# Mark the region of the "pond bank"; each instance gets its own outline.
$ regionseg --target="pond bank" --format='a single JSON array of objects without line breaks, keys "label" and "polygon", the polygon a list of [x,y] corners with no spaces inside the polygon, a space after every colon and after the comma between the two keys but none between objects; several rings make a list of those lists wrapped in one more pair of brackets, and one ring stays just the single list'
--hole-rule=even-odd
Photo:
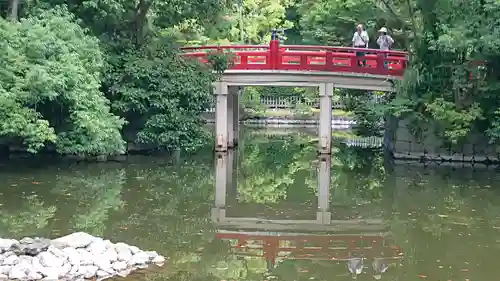
[{"label": "pond bank", "polygon": [[127,277],[133,270],[147,268],[149,264],[163,265],[165,258],[153,251],[143,251],[136,247],[121,243],[113,243],[107,240],[82,232],[78,232],[52,240],[41,238],[24,238],[19,241],[12,239],[0,239],[0,279],[19,280],[82,280],[86,279],[103,280],[116,276]]}]

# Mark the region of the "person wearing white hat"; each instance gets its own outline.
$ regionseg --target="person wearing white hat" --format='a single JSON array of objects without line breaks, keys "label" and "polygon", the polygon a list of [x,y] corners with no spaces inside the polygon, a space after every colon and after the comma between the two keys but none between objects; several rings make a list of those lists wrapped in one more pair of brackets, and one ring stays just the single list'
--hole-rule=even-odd
[{"label": "person wearing white hat", "polygon": [[392,45],[394,42],[393,38],[389,35],[387,33],[387,29],[386,27],[382,27],[379,31],[380,34],[377,40],[377,44],[379,45],[381,50],[389,50]]},{"label": "person wearing white hat", "polygon": [[[389,35],[387,33],[387,29],[386,27],[382,27],[379,31],[380,34],[377,40],[377,44],[379,45],[380,49],[380,50],[384,50],[386,51],[390,50],[391,47],[394,42],[393,38]],[[387,67],[387,63],[385,60],[384,65],[386,67]],[[387,56],[387,54],[384,55]]]}]

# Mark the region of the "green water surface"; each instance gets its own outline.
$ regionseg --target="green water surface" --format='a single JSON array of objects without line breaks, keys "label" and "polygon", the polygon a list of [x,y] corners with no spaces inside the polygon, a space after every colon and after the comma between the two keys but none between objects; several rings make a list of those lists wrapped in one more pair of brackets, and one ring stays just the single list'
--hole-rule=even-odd
[{"label": "green water surface", "polygon": [[[196,155],[184,155],[174,160],[165,157],[137,156],[120,163],[76,164],[33,161],[11,161],[0,165],[0,237],[20,238],[26,236],[56,237],[77,231],[83,231],[115,241],[120,241],[164,254],[169,260],[162,268],[154,268],[130,276],[127,280],[205,280],[352,280],[341,253],[359,253],[345,245],[350,241],[357,241],[367,232],[364,225],[354,225],[359,231],[344,232],[338,243],[338,250],[318,251],[298,258],[300,253],[281,252],[273,265],[263,256],[261,240],[250,240],[251,250],[232,249],[236,241],[220,239],[216,233],[236,233],[277,237],[288,232],[265,229],[223,229],[213,222],[212,213],[215,197],[215,169],[213,151],[208,148]],[[417,164],[388,165],[379,151],[348,147],[336,143],[331,159],[330,190],[330,207],[332,219],[349,221],[370,219],[382,221],[384,248],[363,253],[367,267],[357,280],[375,280],[371,271],[371,258],[378,255],[388,257],[389,268],[380,280],[484,281],[497,279],[500,274],[497,258],[500,254],[500,185],[498,174],[493,168],[453,167],[427,167]],[[293,221],[315,220],[317,211],[318,165],[312,136],[291,131],[290,135],[265,133],[248,129],[243,134],[240,148],[233,154],[227,189],[226,216],[266,219],[292,220],[291,227],[300,238],[310,235],[328,236],[328,231],[320,233],[294,225]],[[301,238],[281,246],[295,248]]]}]

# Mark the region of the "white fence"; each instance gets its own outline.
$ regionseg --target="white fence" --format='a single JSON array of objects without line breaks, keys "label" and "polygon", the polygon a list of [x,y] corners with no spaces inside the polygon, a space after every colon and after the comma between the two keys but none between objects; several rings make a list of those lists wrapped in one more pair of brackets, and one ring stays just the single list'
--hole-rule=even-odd
[{"label": "white fence", "polygon": [[[298,105],[301,104],[315,108],[319,108],[319,98],[314,101],[310,101],[300,100],[303,99],[299,96],[278,97],[268,96],[261,96],[259,101],[261,105],[269,108],[276,109],[287,109],[294,108]],[[332,100],[332,109],[344,109],[345,107],[342,101],[340,96],[334,96]],[[384,97],[384,96],[373,94],[373,103],[381,103]],[[207,112],[214,112],[215,108],[213,107],[209,109],[208,108]],[[212,99],[212,104],[214,104],[216,100]]]}]

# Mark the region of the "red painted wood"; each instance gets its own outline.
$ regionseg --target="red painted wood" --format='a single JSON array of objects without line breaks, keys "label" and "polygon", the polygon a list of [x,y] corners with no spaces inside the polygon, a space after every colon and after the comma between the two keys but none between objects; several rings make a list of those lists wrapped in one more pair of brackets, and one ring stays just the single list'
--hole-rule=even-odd
[{"label": "red painted wood", "polygon": [[[273,39],[268,46],[264,45],[247,45],[213,46],[187,47],[181,48],[183,52],[183,56],[192,57],[197,59],[204,63],[208,62],[208,55],[216,53],[226,53],[234,55],[234,60],[231,69],[238,70],[286,70],[309,71],[344,72],[349,72],[398,76],[402,76],[407,65],[408,61],[408,57],[407,52],[397,51],[386,51],[371,49],[366,49],[339,47],[295,45],[279,45],[279,41]],[[366,66],[358,66],[358,61],[366,61]],[[366,55],[357,57],[355,52],[364,52]],[[384,62],[388,64],[388,68],[384,67]]]}]

